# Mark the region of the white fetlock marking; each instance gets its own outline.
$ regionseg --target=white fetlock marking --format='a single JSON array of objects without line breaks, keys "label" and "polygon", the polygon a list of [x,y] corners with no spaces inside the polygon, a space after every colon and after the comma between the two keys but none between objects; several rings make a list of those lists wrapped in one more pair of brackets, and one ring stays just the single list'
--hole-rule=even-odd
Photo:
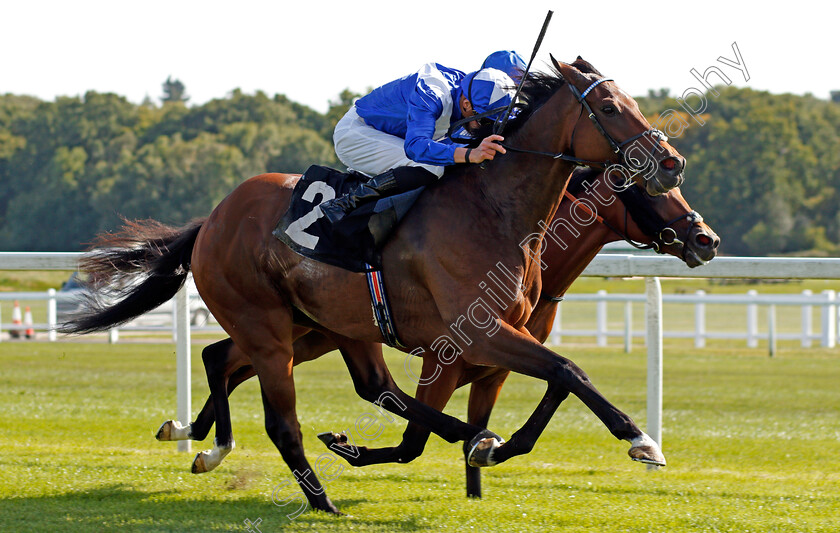
[{"label": "white fetlock marking", "polygon": [[183,440],[189,440],[191,437],[191,424],[184,426],[178,421],[171,421],[170,440],[174,441]]},{"label": "white fetlock marking", "polygon": [[228,454],[232,451],[235,446],[233,439],[228,447],[219,447],[214,439],[214,446],[211,450],[207,450],[200,452],[207,472],[216,468]]},{"label": "white fetlock marking", "polygon": [[653,447],[659,451],[659,445],[649,436],[645,433],[641,433],[643,434],[629,441],[633,447],[649,446]]}]

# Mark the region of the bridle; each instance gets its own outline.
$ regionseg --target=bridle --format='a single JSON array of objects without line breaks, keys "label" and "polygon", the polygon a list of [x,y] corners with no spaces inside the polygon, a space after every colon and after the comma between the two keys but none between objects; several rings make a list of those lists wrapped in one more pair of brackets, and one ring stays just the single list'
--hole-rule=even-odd
[{"label": "bridle", "polygon": [[[659,213],[650,206],[646,193],[634,184],[622,190],[615,193],[625,207],[623,231],[618,229],[608,222],[569,192],[565,191],[565,197],[578,205],[626,242],[637,249],[644,250],[651,249],[657,253],[661,254],[665,253],[663,247],[673,245],[681,245],[685,246],[685,242],[679,239],[673,225],[683,220],[688,220],[691,226],[697,225],[703,222],[703,217],[697,212],[693,210],[667,221],[663,219]],[[636,241],[628,236],[628,217],[632,218],[643,234],[651,239],[651,244],[644,244]],[[683,259],[685,254],[684,248]]]},{"label": "bridle", "polygon": [[[673,245],[682,245],[681,259],[685,261],[688,250],[686,243],[679,239],[673,225],[685,219],[689,221],[691,227],[698,225],[703,222],[703,217],[697,212],[693,210],[666,222],[649,204],[647,194],[634,184],[619,191],[613,189],[625,208],[623,231],[615,227],[568,191],[564,191],[564,197],[582,208],[591,216],[636,249],[645,250],[651,249],[660,254],[665,253],[663,247]],[[632,218],[642,232],[651,239],[651,244],[644,244],[633,240],[628,234],[628,216]],[[541,297],[552,302],[559,302],[563,300],[563,296],[550,296],[542,294]]]},{"label": "bridle", "polygon": [[[578,119],[586,111],[588,117],[595,127],[608,142],[614,153],[621,156],[622,161],[627,160],[627,155],[623,148],[629,144],[647,135],[659,142],[668,140],[667,136],[660,130],[653,128],[648,129],[621,142],[616,141],[606,130],[601,123],[585,98],[595,88],[602,83],[615,80],[608,78],[601,78],[591,83],[582,93],[573,84],[566,80],[566,84],[582,107]],[[569,162],[579,166],[606,168],[614,164],[609,161],[594,161],[581,159],[561,152],[556,153],[518,148],[504,143],[500,143],[508,150],[523,153],[545,156]],[[569,149],[573,151],[575,133],[579,120],[577,120],[573,129]]]},{"label": "bridle", "polygon": [[[622,161],[628,160],[624,147],[648,135],[657,142],[667,141],[668,137],[661,131],[654,127],[633,136],[621,142],[616,141],[605,129],[586,100],[586,96],[601,83],[615,80],[608,78],[601,78],[592,82],[582,93],[569,80],[563,80],[582,107],[572,132],[570,148],[573,152],[574,140],[577,126],[580,116],[586,111],[588,117],[595,127],[607,141],[615,154],[620,155]],[[499,107],[458,120],[450,126],[447,136],[455,142],[467,144],[474,139],[464,139],[452,137],[453,133],[467,123],[496,115],[493,128],[493,134],[501,134],[508,120],[522,85],[520,84],[509,106]],[[605,169],[614,164],[610,161],[597,161],[581,159],[571,155],[560,152],[549,152],[519,148],[506,143],[500,143],[505,149],[528,154],[545,156],[573,163],[577,166],[582,166]],[[633,171],[631,178],[640,173],[643,169]]]}]

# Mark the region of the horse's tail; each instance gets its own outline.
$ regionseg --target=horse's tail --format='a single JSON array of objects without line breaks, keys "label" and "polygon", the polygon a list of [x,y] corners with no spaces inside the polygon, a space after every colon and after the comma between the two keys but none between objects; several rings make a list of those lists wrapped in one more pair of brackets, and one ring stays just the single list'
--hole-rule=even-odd
[{"label": "horse's tail", "polygon": [[172,298],[185,282],[190,268],[191,257],[198,232],[205,220],[197,220],[181,228],[173,228],[152,220],[139,221],[127,221],[120,231],[99,236],[89,252],[85,254],[80,262],[80,270],[89,274],[85,286],[88,291],[82,302],[82,309],[74,314],[58,328],[61,332],[82,334],[105,330],[125,323],[157,307]]}]

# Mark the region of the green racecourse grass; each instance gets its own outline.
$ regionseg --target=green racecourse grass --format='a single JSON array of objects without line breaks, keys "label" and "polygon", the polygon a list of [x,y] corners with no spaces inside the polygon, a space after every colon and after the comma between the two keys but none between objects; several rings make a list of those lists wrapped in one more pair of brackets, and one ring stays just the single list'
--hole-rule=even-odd
[{"label": "green racecourse grass", "polygon": [[[574,396],[564,403],[531,454],[483,471],[484,499],[476,501],[465,498],[461,448],[433,436],[424,455],[410,464],[327,468],[327,493],[347,517],[336,517],[310,511],[291,521],[284,517],[295,509],[272,504],[273,488],[291,480],[291,475],[264,433],[262,409],[256,381],[246,383],[231,397],[236,448],[214,473],[190,475],[191,454],[176,453],[174,443],[158,443],[153,436],[160,423],[175,416],[174,346],[144,343],[109,345],[97,343],[0,342],[0,531],[245,531],[245,520],[261,520],[260,531],[639,531],[832,532],[840,530],[840,356],[837,350],[789,349],[770,360],[762,350],[710,348],[695,351],[688,342],[666,342],[663,447],[670,466],[653,472],[626,457],[627,443],[616,440]],[[299,414],[310,463],[325,451],[315,433],[350,428],[358,445],[381,446],[397,444],[404,423],[380,418],[384,432],[371,443],[361,439],[353,424],[364,413],[377,412],[354,394],[347,372],[336,353],[296,368]],[[605,395],[645,427],[645,356],[642,348],[627,356],[617,347],[599,349],[579,346],[561,350],[583,367]],[[491,428],[507,437],[524,422],[545,389],[542,383],[514,375],[508,380],[490,423]],[[193,414],[201,406],[208,391],[200,361],[200,345],[193,346]],[[403,356],[389,350],[388,361],[402,387],[411,390],[402,368]],[[466,391],[460,389],[447,412],[465,417]],[[290,483],[277,490],[277,500],[293,495],[296,490]],[[210,447],[210,439],[193,445],[194,451]]]}]

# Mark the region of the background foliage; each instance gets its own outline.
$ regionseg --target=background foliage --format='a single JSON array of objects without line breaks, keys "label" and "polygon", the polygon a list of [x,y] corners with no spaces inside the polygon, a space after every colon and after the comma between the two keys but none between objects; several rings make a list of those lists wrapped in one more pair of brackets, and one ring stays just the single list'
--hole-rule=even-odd
[{"label": "background foliage", "polygon": [[332,146],[332,129],[356,95],[345,90],[325,115],[277,95],[272,98],[261,92],[249,96],[236,89],[228,97],[188,108],[184,85],[170,78],[165,82],[162,106],[147,101],[138,106],[117,95],[88,92],[82,97],[62,97],[51,103],[24,96],[0,95],[0,250],[71,251],[83,248],[99,230],[115,229],[121,218],[152,218],[179,225],[191,218],[206,216],[244,178],[269,171],[302,172],[311,164],[340,166]]},{"label": "background foliage", "polygon": [[[202,105],[190,106],[187,90],[180,81],[169,78],[163,85],[162,106],[148,100],[138,106],[117,95],[89,92],[81,97],[61,97],[50,103],[19,95],[0,95],[0,250],[67,251],[82,249],[98,231],[116,228],[120,217],[153,218],[176,225],[206,214],[243,179],[267,171],[301,172],[314,163],[340,167],[331,144],[332,128],[357,95],[343,90],[325,115],[287,99],[284,95],[245,94],[238,90]],[[637,101],[653,123],[667,110],[676,110],[688,126],[671,142],[688,158],[687,179],[682,191],[690,202],[721,235],[723,253],[745,255],[836,254],[840,239],[840,100],[823,101],[812,96],[779,95],[733,87],[717,87],[717,98],[707,92],[708,107],[697,124],[665,90],[653,91]]]}]

